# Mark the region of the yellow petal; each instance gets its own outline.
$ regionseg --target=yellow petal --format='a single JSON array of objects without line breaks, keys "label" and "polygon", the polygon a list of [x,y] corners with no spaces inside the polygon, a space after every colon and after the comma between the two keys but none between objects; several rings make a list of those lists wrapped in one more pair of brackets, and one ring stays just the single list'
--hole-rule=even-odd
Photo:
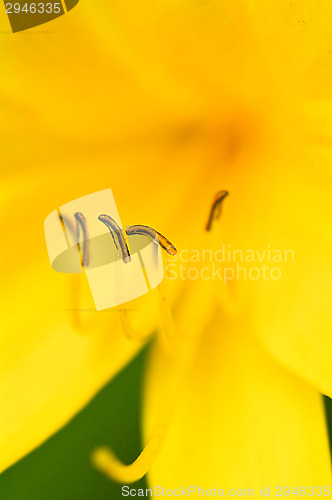
[{"label": "yellow petal", "polygon": [[330,28],[332,17],[332,8],[330,2],[315,2],[315,0],[283,0],[278,3],[278,9],[281,14],[284,27],[289,30],[291,38],[288,42],[288,55],[289,59],[301,72],[311,95],[317,98],[327,97],[331,98],[331,74],[332,62],[331,53],[332,45],[330,33]]},{"label": "yellow petal", "polygon": [[[286,154],[257,163],[245,173],[246,182],[239,182],[237,176],[242,173],[230,174],[227,184],[232,194],[226,204],[219,230],[215,227],[218,244],[230,246],[231,251],[239,249],[240,253],[230,255],[230,262],[224,264],[234,269],[234,278],[231,283],[240,308],[251,307],[255,330],[269,351],[283,364],[327,395],[332,396],[332,346],[331,333],[332,319],[330,306],[332,298],[331,284],[332,276],[331,258],[332,242],[329,215],[332,209],[329,188],[331,182],[330,151],[315,146],[304,146],[295,142],[293,152],[291,146],[285,150]],[[253,261],[247,259],[248,251],[255,255]],[[263,265],[267,268],[264,276]]]},{"label": "yellow petal", "polygon": [[[326,63],[330,62],[328,30],[319,38],[319,26],[330,27],[331,14],[328,2],[315,7],[313,2],[245,2],[235,3],[210,1],[175,4],[165,2],[153,3],[146,1],[136,5],[132,2],[110,2],[103,0],[97,6],[82,2],[68,14],[34,30],[15,35],[9,34],[1,38],[3,76],[1,83],[1,102],[3,114],[1,129],[4,139],[3,151],[17,171],[40,162],[55,161],[66,157],[89,156],[115,145],[125,147],[128,139],[132,145],[156,135],[160,137],[167,127],[176,128],[188,135],[197,129],[202,117],[225,117],[234,106],[240,116],[244,103],[251,106],[291,95],[294,99],[300,94],[327,94],[327,83],[322,81],[320,69],[326,73]],[[20,148],[12,147],[11,138],[19,135]],[[4,31],[8,23],[4,12],[1,21]]]},{"label": "yellow petal", "polygon": [[[0,397],[1,401],[0,424],[0,470],[6,468],[37,446],[61,427],[85,405],[107,381],[121,369],[141,347],[142,342],[128,339],[122,327],[121,314],[117,308],[96,312],[89,288],[84,275],[75,276],[58,273],[52,269],[47,253],[44,232],[44,219],[52,209],[56,208],[64,195],[69,197],[68,188],[58,176],[53,179],[42,174],[38,177],[22,176],[12,182],[7,181],[2,187],[1,231],[6,242],[1,248],[1,260],[3,267],[1,292],[2,324],[0,342]],[[140,337],[146,337],[159,323],[158,294],[155,290],[147,295],[125,305],[134,329]],[[81,289],[79,293],[74,289],[78,284]],[[49,179],[53,184],[49,192]],[[80,319],[78,328],[77,314]],[[57,194],[50,194],[53,189]]]},{"label": "yellow petal", "polygon": [[153,2],[146,0],[135,5],[131,0],[100,3],[101,9],[86,9],[86,14],[97,37],[115,53],[136,74],[138,79],[175,107],[181,101],[181,110],[197,108],[205,102],[214,102],[214,109],[239,91],[242,97],[258,95],[268,84],[272,90],[275,84],[292,87],[299,93],[303,91],[317,96],[330,95],[331,50],[330,27],[332,14],[330,2],[317,2],[313,0],[270,2],[243,0],[239,2],[229,2],[214,0],[206,2]]},{"label": "yellow petal", "polygon": [[[203,331],[184,383],[180,388],[174,417],[166,442],[150,472],[149,479],[151,486],[158,486],[172,489],[193,486],[205,489],[222,488],[227,493],[230,488],[241,489],[254,488],[258,497],[261,487],[271,487],[271,496],[276,497],[276,486],[303,487],[329,486],[331,482],[328,440],[322,401],[318,392],[285,370],[272,360],[257,344],[253,335],[250,314],[243,315],[236,321],[223,319],[218,312],[213,318],[208,327]],[[155,344],[146,378],[145,435],[147,439],[153,426],[157,411],[167,390],[167,377],[174,358],[165,352],[160,344]],[[188,329],[192,324],[188,316]],[[191,496],[198,497],[197,491]]]}]

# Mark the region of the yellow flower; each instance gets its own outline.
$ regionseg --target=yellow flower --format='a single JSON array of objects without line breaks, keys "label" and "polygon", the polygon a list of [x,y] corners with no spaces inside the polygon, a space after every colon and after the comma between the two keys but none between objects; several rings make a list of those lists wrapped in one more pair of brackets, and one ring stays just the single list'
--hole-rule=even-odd
[{"label": "yellow flower", "polygon": [[[43,219],[63,202],[111,186],[124,224],[147,224],[167,235],[180,251],[229,248],[261,253],[268,248],[294,252],[294,259],[278,263],[281,279],[180,280],[169,283],[169,298],[174,315],[174,330],[168,340],[158,334],[147,369],[144,421],[144,432],[150,443],[138,462],[126,469],[104,450],[94,456],[101,469],[125,482],[141,477],[151,466],[151,485],[250,488],[284,486],[325,486],[331,482],[327,434],[320,392],[332,395],[330,284],[331,272],[329,219],[331,200],[329,194],[331,150],[331,7],[328,2],[248,1],[122,2],[101,0],[97,5],[83,1],[70,13],[46,27],[3,37],[1,95],[3,148],[2,221],[4,273],[1,302],[5,310],[1,338],[1,469],[6,468],[41,443],[70,419],[140,348],[141,342],[128,339],[123,332],[120,312],[93,313],[88,287],[52,271],[47,256],[43,232]],[[160,321],[157,291],[130,305],[132,328],[145,338]],[[221,219],[207,233],[205,226],[214,194],[222,189],[230,191]],[[251,262],[231,262],[227,265],[235,272],[239,263],[250,273]],[[200,273],[204,262],[196,265]]]}]

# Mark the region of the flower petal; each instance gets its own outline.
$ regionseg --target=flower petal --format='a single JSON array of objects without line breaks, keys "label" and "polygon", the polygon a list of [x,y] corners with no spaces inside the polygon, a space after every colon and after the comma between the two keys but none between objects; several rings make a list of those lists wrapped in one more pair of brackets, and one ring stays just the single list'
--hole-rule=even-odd
[{"label": "flower petal", "polygon": [[[194,486],[204,489],[221,488],[227,493],[230,488],[239,489],[255,488],[255,496],[260,495],[260,488],[271,488],[271,496],[276,497],[276,486],[303,487],[316,487],[329,486],[331,481],[329,450],[327,432],[321,396],[314,389],[285,370],[276,363],[260,348],[251,332],[252,325],[250,315],[246,313],[236,321],[223,319],[218,312],[202,334],[184,383],[180,386],[175,414],[166,442],[149,474],[150,485],[173,489]],[[152,430],[158,409],[167,391],[167,376],[175,358],[167,353],[160,344],[155,344],[146,378],[145,433],[147,439]],[[188,329],[192,325],[188,316]],[[198,497],[197,491],[192,497]]]},{"label": "flower petal", "polygon": [[170,105],[182,104],[181,109],[192,109],[212,100],[216,107],[240,90],[241,95],[259,95],[270,78],[270,89],[276,79],[279,85],[285,85],[316,96],[331,95],[331,46],[330,28],[332,17],[331,4],[327,1],[304,0],[272,2],[263,2],[259,0],[243,0],[235,2],[212,0],[175,3],[171,2],[153,2],[146,0],[136,4],[130,0],[108,2],[104,0],[98,9],[86,7],[85,15],[97,37],[131,68],[139,80],[167,99]]},{"label": "flower petal", "polygon": [[[1,260],[3,267],[1,292],[2,324],[0,342],[0,397],[1,401],[0,424],[0,470],[6,468],[37,446],[66,423],[95,395],[97,391],[131,359],[141,347],[142,342],[127,338],[123,329],[119,307],[96,312],[85,275],[67,275],[55,272],[50,265],[47,253],[44,234],[44,220],[46,215],[57,206],[63,195],[70,197],[60,178],[53,179],[52,188],[57,194],[50,194],[48,188],[48,176],[42,173],[37,177],[23,176],[2,185],[1,233],[5,236],[5,244],[1,248]],[[156,289],[146,295],[125,305],[134,329],[143,338],[152,333],[159,321],[158,291]]]},{"label": "flower petal", "polygon": [[[57,160],[67,156],[88,155],[128,139],[137,142],[171,124],[175,125],[200,120],[202,116],[224,116],[232,105],[241,109],[241,102],[255,102],[286,93],[295,97],[300,94],[329,95],[331,67],[331,42],[329,34],[332,13],[329,2],[316,3],[312,0],[303,2],[218,2],[214,1],[182,3],[145,1],[138,3],[101,0],[97,6],[82,2],[69,14],[51,22],[52,32],[45,31],[45,25],[35,28],[36,37],[29,31],[16,35],[9,34],[1,38],[3,75],[0,86],[3,115],[1,129],[4,139],[19,136],[20,148],[12,148],[12,141],[4,140],[4,147],[16,169],[33,165],[35,161]],[[8,21],[3,14],[2,27],[8,30]]]},{"label": "flower petal", "polygon": [[[225,207],[217,238],[220,245],[229,245],[231,252],[228,264],[234,271],[234,278],[231,283],[239,308],[251,308],[256,332],[269,352],[284,365],[327,395],[332,396],[332,345],[331,334],[332,318],[330,305],[332,297],[332,273],[331,258],[332,243],[329,215],[332,209],[329,187],[331,183],[331,151],[310,143],[309,137],[307,146],[296,142],[284,150],[283,155],[270,158],[247,169],[244,182],[238,179],[239,172],[229,174],[229,188],[232,193]],[[238,254],[231,253],[238,248]],[[248,259],[249,252],[254,256]]]}]

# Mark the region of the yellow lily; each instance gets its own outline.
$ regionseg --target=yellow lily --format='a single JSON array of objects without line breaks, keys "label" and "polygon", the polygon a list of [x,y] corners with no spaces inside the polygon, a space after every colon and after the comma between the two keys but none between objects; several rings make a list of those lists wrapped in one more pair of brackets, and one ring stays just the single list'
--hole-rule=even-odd
[{"label": "yellow lily", "polygon": [[[278,1],[204,2],[101,2],[97,6],[83,1],[70,13],[41,28],[2,38],[3,77],[1,82],[2,134],[4,138],[2,186],[2,234],[6,235],[2,261],[6,263],[1,300],[5,311],[1,339],[1,470],[11,465],[67,422],[140,348],[141,342],[126,338],[121,327],[121,313],[91,313],[91,296],[82,283],[79,298],[70,277],[54,273],[49,265],[43,235],[43,220],[56,206],[111,185],[124,223],[148,224],[164,233],[181,250],[219,249],[223,243],[235,249],[263,252],[267,248],[294,251],[294,261],[278,263],[282,279],[218,280],[174,280],[168,292],[174,315],[171,339],[157,338],[147,367],[144,434],[152,437],[142,457],[130,467],[122,466],[106,449],[95,453],[95,461],[106,473],[125,482],[139,478],[151,468],[150,483],[173,488],[197,483],[201,488],[255,488],[283,486],[323,487],[330,484],[330,455],[320,392],[331,396],[330,277],[331,238],[328,229],[330,167],[331,51],[330,31],[332,8],[328,3]],[[160,321],[157,291],[127,307],[138,310],[131,318],[133,329],[144,339]],[[205,228],[213,196],[220,188],[231,191],[221,218],[208,233]],[[165,414],[158,427],[159,411]],[[238,262],[227,263],[234,271]]]}]

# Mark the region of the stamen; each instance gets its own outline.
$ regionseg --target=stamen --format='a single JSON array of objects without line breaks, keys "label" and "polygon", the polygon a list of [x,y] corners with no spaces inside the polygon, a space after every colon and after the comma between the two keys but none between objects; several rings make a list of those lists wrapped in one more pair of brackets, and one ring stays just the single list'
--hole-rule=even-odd
[{"label": "stamen", "polygon": [[220,215],[221,215],[222,203],[224,199],[229,195],[228,191],[221,191],[216,194],[210,211],[208,220],[206,226],[206,231],[210,231],[212,226],[213,220],[215,220],[219,219]]},{"label": "stamen", "polygon": [[183,378],[184,358],[180,357],[174,367],[168,386],[168,390],[164,399],[162,407],[159,411],[159,418],[150,438],[140,454],[132,464],[127,465],[121,462],[109,448],[104,446],[99,447],[92,452],[92,462],[94,466],[112,480],[125,484],[133,483],[144,477],[150,470],[163,446],[171,424],[174,411],[178,398],[179,389]]},{"label": "stamen", "polygon": [[173,342],[176,337],[176,329],[171,309],[167,297],[166,288],[167,286],[165,278],[158,286],[159,304],[161,316],[161,327],[165,337],[168,342]]},{"label": "stamen", "polygon": [[127,230],[127,235],[143,235],[151,237],[155,242],[155,238],[157,234],[158,242],[160,245],[167,253],[171,255],[176,255],[177,251],[176,247],[164,236],[160,233],[156,231],[152,228],[148,226],[142,225],[136,225],[130,226]]},{"label": "stamen", "polygon": [[[172,342],[176,337],[175,330],[175,326],[170,306],[167,299],[166,290],[166,280],[164,280],[159,284],[158,289],[159,307],[161,322],[161,329],[163,333],[165,338],[168,342]],[[121,317],[121,321],[124,332],[127,338],[131,340],[143,342],[149,340],[147,339],[154,334],[150,332],[144,335],[137,333],[133,327],[127,311],[126,309],[120,309]]]},{"label": "stamen", "polygon": [[[122,253],[122,259],[125,263],[129,263],[131,259],[127,242],[122,231],[116,221],[106,214],[102,214],[97,218],[108,227],[117,250]],[[141,225],[130,226],[127,231],[127,235],[135,235],[140,234],[151,238],[171,255],[175,255],[178,251],[167,238],[150,227]],[[82,233],[83,240],[81,253],[81,243],[77,244],[80,251],[81,261],[81,266],[87,266],[89,263],[89,248],[87,226],[86,220],[84,216],[81,212],[76,212],[74,215],[76,222],[76,233],[78,242]],[[163,329],[168,340],[174,338],[174,325],[170,309],[164,291],[164,285],[160,284],[158,288],[159,296],[159,303]],[[72,317],[74,325],[78,330],[86,330],[86,325],[82,322],[79,312],[80,293],[81,285],[80,281],[75,275],[71,289]],[[121,319],[124,330],[127,337],[134,340],[145,341],[151,335],[138,335],[135,331],[132,326],[126,310],[121,310]],[[60,221],[65,232],[65,223],[71,232],[74,232],[74,228],[68,219],[60,214]],[[154,240],[157,234],[158,242]],[[115,232],[117,240],[113,237]]]},{"label": "stamen", "polygon": [[125,484],[133,483],[141,479],[148,473],[156,459],[164,443],[170,424],[171,418],[169,414],[166,414],[153,433],[143,450],[138,457],[132,464],[128,465],[123,464],[113,453],[108,447],[100,447],[94,450],[92,454],[92,462],[94,466],[112,480]]},{"label": "stamen", "polygon": [[118,249],[114,236],[113,237],[113,232],[116,234],[118,241],[122,254],[122,259],[124,263],[128,263],[132,261],[131,260],[129,249],[125,238],[121,229],[114,219],[109,216],[105,214],[101,214],[98,218],[101,222],[105,224],[109,230],[111,234],[116,247]]},{"label": "stamen", "polygon": [[151,335],[150,331],[148,334],[140,335],[135,331],[132,325],[126,309],[121,309],[120,311],[121,317],[121,321],[124,332],[127,338],[131,340],[140,341],[146,341]]},{"label": "stamen", "polygon": [[70,314],[73,325],[76,330],[83,332],[88,329],[88,325],[84,322],[82,320],[80,312],[81,285],[81,275],[71,275],[70,299],[71,307],[71,314]]},{"label": "stamen", "polygon": [[[174,358],[174,363],[168,383],[168,389],[161,408],[159,410],[159,418],[150,438],[144,448],[135,461],[131,464],[127,465],[121,462],[108,447],[101,446],[94,450],[92,454],[92,462],[94,466],[112,480],[125,484],[133,483],[141,479],[149,472],[160,452],[163,446],[173,419],[174,411],[178,401],[182,386],[186,378],[186,374],[192,358],[190,349],[181,350],[182,342],[175,347],[172,352],[176,351]],[[162,316],[162,322],[166,321],[167,327],[173,331],[167,333],[167,338],[175,337],[174,329],[175,329],[173,318],[163,289],[159,284],[160,304]]]},{"label": "stamen", "polygon": [[[82,320],[80,313],[80,302],[82,282],[81,281],[81,275],[73,274],[71,277],[70,295],[69,299],[71,306],[70,314],[73,325],[76,330],[83,332],[87,331],[91,326]],[[83,214],[79,212],[74,214],[76,222],[76,227],[77,241],[79,241],[80,229],[82,230],[83,237],[82,252],[79,242],[78,244],[82,267],[89,264],[89,251],[88,236],[86,220]],[[75,233],[75,228],[69,218],[59,213],[60,222],[65,233],[67,228],[73,236]]]},{"label": "stamen", "polygon": [[[83,239],[82,248],[81,262],[82,266],[88,266],[89,262],[89,245],[86,220],[84,216],[81,212],[77,212],[74,214],[76,221],[77,242],[81,241],[80,240],[80,232],[82,232]],[[78,243],[79,248],[81,249],[81,243]]]},{"label": "stamen", "polygon": [[68,232],[67,231],[67,226],[69,230],[73,235],[74,231],[73,225],[71,222],[67,217],[62,215],[60,212],[60,210],[58,210],[58,214],[61,226],[64,233]]}]

